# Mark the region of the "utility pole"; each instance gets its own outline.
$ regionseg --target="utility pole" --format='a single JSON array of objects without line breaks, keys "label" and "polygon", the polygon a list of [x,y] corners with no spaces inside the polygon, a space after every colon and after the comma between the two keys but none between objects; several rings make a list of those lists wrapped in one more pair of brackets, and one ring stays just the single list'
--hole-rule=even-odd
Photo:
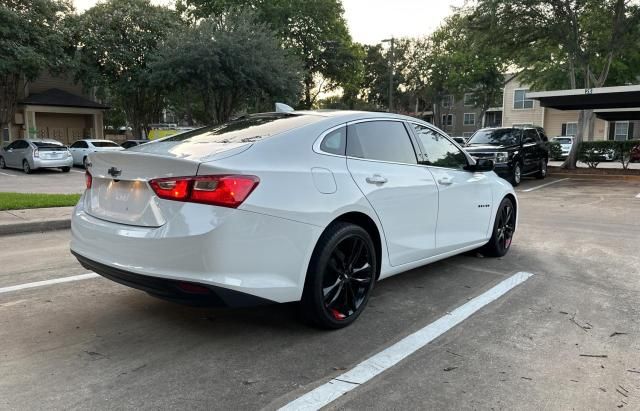
[{"label": "utility pole", "polygon": [[389,39],[385,39],[381,42],[390,42],[389,70],[389,77],[388,106],[388,112],[393,112],[393,78],[394,74],[393,70],[394,62],[394,38],[392,37]]}]

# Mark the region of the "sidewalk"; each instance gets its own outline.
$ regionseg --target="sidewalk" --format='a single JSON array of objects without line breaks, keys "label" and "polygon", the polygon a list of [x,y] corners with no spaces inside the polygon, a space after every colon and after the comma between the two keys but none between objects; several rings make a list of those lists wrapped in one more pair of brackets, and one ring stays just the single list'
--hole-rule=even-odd
[{"label": "sidewalk", "polygon": [[73,207],[57,207],[55,208],[48,208],[0,211],[0,236],[20,233],[50,231],[70,228],[70,220]]}]

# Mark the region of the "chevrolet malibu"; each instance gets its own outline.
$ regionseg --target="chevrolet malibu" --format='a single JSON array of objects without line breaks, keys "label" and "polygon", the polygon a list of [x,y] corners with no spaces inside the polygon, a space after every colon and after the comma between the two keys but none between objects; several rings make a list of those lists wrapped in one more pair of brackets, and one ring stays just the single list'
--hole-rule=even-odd
[{"label": "chevrolet malibu", "polygon": [[508,253],[516,227],[518,206],[513,187],[494,173],[492,160],[474,160],[440,130],[413,118],[383,113],[297,111],[251,115],[218,126],[194,130],[119,152],[96,153],[89,155],[86,190],[73,212],[71,250],[81,264],[107,278],[167,300],[192,304],[236,306],[299,301],[302,317],[322,328],[341,328],[353,322],[364,309],[376,281],[465,251],[480,249],[485,255],[500,256]]}]

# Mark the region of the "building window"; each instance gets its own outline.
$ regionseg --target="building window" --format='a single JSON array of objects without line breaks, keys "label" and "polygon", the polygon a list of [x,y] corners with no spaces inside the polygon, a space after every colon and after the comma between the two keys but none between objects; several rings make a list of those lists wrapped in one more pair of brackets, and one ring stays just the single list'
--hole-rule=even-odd
[{"label": "building window", "polygon": [[454,104],[454,96],[452,95],[445,95],[444,97],[443,95],[442,106],[442,107],[447,108],[449,108],[453,106]]},{"label": "building window", "polygon": [[619,141],[623,141],[628,139],[629,133],[629,124],[628,120],[623,122],[617,122],[615,123],[615,127],[614,140]]},{"label": "building window", "polygon": [[475,125],[475,113],[464,113],[464,120],[463,124],[466,125]]},{"label": "building window", "polygon": [[529,109],[533,108],[534,104],[533,100],[529,99],[526,99],[526,94],[529,90],[527,89],[514,90],[514,104],[513,109]]},{"label": "building window", "polygon": [[464,106],[474,106],[474,94],[472,93],[465,93],[464,96]]},{"label": "building window", "polygon": [[453,115],[451,114],[446,114],[442,116],[442,125],[445,126],[452,126],[453,124]]},{"label": "building window", "polygon": [[9,130],[8,128],[4,128],[3,130],[2,128],[2,134],[1,139],[2,143],[7,143],[10,141]]},{"label": "building window", "polygon": [[563,123],[562,126],[562,133],[561,131],[562,136],[576,136],[577,134],[577,123],[575,122],[572,122],[568,123]]}]

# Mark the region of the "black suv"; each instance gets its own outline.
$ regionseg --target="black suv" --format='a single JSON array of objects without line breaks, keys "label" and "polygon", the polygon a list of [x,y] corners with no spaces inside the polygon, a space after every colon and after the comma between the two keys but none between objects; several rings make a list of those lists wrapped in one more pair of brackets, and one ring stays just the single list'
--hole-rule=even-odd
[{"label": "black suv", "polygon": [[541,127],[526,127],[522,128],[487,128],[478,130],[470,139],[464,147],[469,154],[475,158],[490,159],[495,162],[495,172],[503,178],[511,182],[514,187],[520,184],[521,177],[531,175],[541,179],[546,178],[549,153],[549,146],[548,139]]}]

